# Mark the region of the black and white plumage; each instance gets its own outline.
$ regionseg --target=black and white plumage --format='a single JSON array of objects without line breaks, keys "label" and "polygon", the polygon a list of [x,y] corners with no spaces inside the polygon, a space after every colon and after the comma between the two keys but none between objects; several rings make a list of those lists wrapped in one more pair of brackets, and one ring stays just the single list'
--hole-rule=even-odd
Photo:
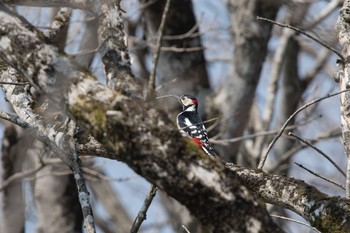
[{"label": "black and white plumage", "polygon": [[182,135],[190,138],[202,148],[206,154],[213,156],[217,155],[216,154],[211,145],[209,141],[206,129],[199,116],[197,111],[198,105],[198,100],[194,97],[190,95],[182,95],[179,100],[184,110],[178,114],[177,119],[177,124],[180,131]]}]

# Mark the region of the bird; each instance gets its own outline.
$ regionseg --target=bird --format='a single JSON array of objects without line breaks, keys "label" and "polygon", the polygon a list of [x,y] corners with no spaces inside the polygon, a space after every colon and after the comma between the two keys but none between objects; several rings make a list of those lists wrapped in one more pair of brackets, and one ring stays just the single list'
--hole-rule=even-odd
[{"label": "bird", "polygon": [[188,137],[198,145],[207,155],[212,156],[217,156],[217,155],[210,143],[208,137],[207,131],[202,121],[199,116],[197,111],[199,102],[195,97],[191,95],[186,94],[179,97],[179,101],[184,109],[177,116],[177,125],[180,131],[183,136]]}]

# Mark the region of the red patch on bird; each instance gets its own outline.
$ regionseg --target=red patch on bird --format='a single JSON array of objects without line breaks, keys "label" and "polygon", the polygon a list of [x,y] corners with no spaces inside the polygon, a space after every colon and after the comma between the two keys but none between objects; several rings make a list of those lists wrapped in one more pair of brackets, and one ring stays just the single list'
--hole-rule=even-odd
[{"label": "red patch on bird", "polygon": [[193,104],[198,105],[198,100],[192,100]]},{"label": "red patch on bird", "polygon": [[200,139],[196,138],[191,138],[191,140],[197,144],[197,145],[201,147],[202,145],[202,143]]}]

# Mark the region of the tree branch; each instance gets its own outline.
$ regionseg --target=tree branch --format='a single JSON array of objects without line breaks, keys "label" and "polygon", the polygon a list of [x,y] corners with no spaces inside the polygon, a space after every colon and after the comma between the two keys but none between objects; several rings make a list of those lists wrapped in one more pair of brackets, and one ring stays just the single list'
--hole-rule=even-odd
[{"label": "tree branch", "polygon": [[330,98],[334,96],[339,95],[346,92],[347,93],[348,93],[350,89],[345,89],[338,92],[331,94],[329,94],[325,96],[314,100],[308,103],[307,103],[296,110],[285,122],[281,128],[278,133],[273,139],[270,143],[266,152],[262,157],[259,164],[258,168],[261,169],[262,169],[265,163],[269,153],[274,145],[277,141],[282,135],[284,131],[290,122],[298,113],[302,111],[308,107],[325,99]]},{"label": "tree branch", "polygon": [[304,181],[279,175],[274,175],[265,173],[260,170],[248,169],[231,164],[225,165],[232,171],[236,172],[237,174],[251,190],[262,198],[265,202],[284,207],[300,215],[310,223],[310,225],[322,232],[336,233],[349,232],[350,230],[350,224],[348,224],[350,219],[350,200],[339,197],[330,197],[304,182]]},{"label": "tree branch", "polygon": [[145,199],[143,205],[137,215],[137,216],[134,221],[132,227],[130,231],[130,233],[137,233],[142,223],[146,218],[146,214],[148,210],[148,209],[152,202],[157,192],[157,187],[153,185],[152,185],[150,190]]},{"label": "tree branch", "polygon": [[[336,24],[337,35],[339,42],[342,47],[342,53],[346,59],[341,62],[339,67],[339,74],[342,74],[339,81],[340,85],[340,90],[343,91],[349,88],[350,79],[349,58],[350,46],[349,48],[350,40],[348,30],[350,26],[350,1],[346,0],[340,12],[340,16]],[[344,148],[348,158],[347,174],[346,185],[346,197],[350,199],[350,107],[350,92],[343,93],[340,95],[341,107],[341,120],[343,139]]]},{"label": "tree branch", "polygon": [[161,46],[161,43],[164,31],[164,28],[171,0],[166,0],[166,2],[164,8],[160,25],[158,30],[158,34],[157,38],[156,45],[154,52],[153,57],[152,67],[149,80],[147,92],[147,100],[149,101],[154,99],[155,95],[155,86],[156,68],[158,63]]},{"label": "tree branch", "polygon": [[[40,107],[38,109],[34,110],[35,103],[32,97],[28,92],[28,86],[19,86],[7,85],[2,89],[4,89],[7,99],[11,102],[14,109],[17,114],[21,119],[25,119],[23,123],[20,119],[12,119],[13,117],[7,117],[14,122],[21,126],[26,128],[40,140],[50,147],[62,161],[72,169],[78,189],[78,194],[84,217],[84,225],[87,232],[94,233],[95,231],[94,221],[89,200],[89,193],[86,187],[84,179],[81,172],[80,160],[76,151],[74,137],[76,130],[76,124],[67,117],[64,122],[58,120],[46,113],[45,118],[37,112],[44,113],[48,110]],[[1,80],[8,82],[18,82],[22,81],[14,70],[9,67],[6,69],[1,70]]]},{"label": "tree branch", "polygon": [[129,54],[126,43],[126,35],[124,29],[124,24],[120,4],[120,0],[115,1],[103,1],[103,4],[94,12],[98,17],[98,32],[99,50],[103,64],[105,69],[107,85],[110,88],[114,90],[120,91],[124,94],[139,98],[141,97],[141,90],[133,78],[130,66],[131,64]]}]

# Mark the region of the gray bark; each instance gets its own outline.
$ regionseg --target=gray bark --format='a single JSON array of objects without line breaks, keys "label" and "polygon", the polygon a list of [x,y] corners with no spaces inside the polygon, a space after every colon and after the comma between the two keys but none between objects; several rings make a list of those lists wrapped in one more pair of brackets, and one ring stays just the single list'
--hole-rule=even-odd
[{"label": "gray bark", "polygon": [[289,209],[305,218],[310,224],[312,226],[323,232],[341,233],[350,231],[350,200],[346,198],[336,197],[330,197],[304,182],[305,181],[278,175],[268,174],[263,172],[236,166],[232,164],[228,164],[227,167],[233,171],[235,171],[239,177],[241,177],[245,184],[265,201],[272,204]]}]

